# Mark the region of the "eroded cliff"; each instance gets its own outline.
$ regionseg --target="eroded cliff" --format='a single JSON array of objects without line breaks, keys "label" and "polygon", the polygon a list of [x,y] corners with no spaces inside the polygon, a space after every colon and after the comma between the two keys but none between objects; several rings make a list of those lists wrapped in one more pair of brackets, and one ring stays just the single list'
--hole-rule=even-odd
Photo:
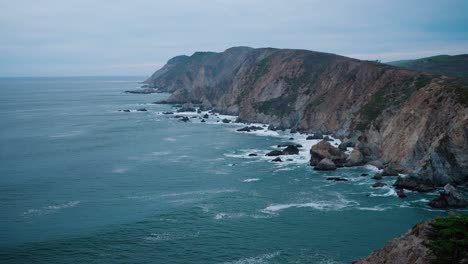
[{"label": "eroded cliff", "polygon": [[338,137],[354,139],[368,161],[377,159],[402,165],[417,176],[440,185],[447,183],[459,183],[468,181],[468,89],[462,80],[402,69],[379,63],[358,60],[332,54],[301,50],[237,47],[220,53],[208,52],[198,52],[190,56],[179,56],[172,59],[161,69],[154,73],[146,82],[153,88],[172,93],[167,101],[171,103],[200,103],[203,108],[213,108],[219,112],[238,115],[240,120],[247,122],[261,122],[284,128],[293,128],[303,132],[332,132]]}]

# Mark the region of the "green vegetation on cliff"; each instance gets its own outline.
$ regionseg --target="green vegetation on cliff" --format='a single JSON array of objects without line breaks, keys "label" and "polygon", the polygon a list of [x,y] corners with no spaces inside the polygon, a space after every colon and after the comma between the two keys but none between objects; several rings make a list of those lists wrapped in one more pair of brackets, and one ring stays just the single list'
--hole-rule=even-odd
[{"label": "green vegetation on cliff", "polygon": [[461,263],[461,260],[468,258],[468,215],[458,215],[441,218],[437,218],[430,224],[434,229],[434,238],[430,241],[429,247],[437,258],[432,262],[437,264],[448,263]]}]

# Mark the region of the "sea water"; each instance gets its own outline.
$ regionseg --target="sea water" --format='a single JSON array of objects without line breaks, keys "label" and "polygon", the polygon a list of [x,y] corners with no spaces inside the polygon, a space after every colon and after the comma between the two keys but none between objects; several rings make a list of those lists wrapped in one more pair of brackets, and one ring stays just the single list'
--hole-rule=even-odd
[{"label": "sea water", "polygon": [[[183,113],[191,118],[189,123],[161,113],[177,110],[170,105],[151,104],[167,97],[167,94],[124,94],[124,90],[135,89],[144,77],[79,77],[73,78],[0,78],[0,263],[346,263],[367,255],[384,244],[389,239],[402,234],[418,221],[447,213],[430,209],[427,204],[438,192],[423,194],[407,192],[408,198],[399,199],[391,187],[394,177],[384,177],[387,187],[371,188],[375,181],[370,178],[376,169],[371,167],[344,168],[326,172],[314,171],[308,164],[308,151],[313,141],[306,141],[303,136],[286,132],[260,131],[254,133],[236,132],[243,125],[221,122],[223,118],[236,118],[211,115],[203,124],[197,113]],[[299,156],[283,157],[284,162],[276,163],[264,154],[287,142],[304,144]],[[347,178],[347,182],[326,181],[327,176]],[[149,111],[135,111],[144,108]]]}]

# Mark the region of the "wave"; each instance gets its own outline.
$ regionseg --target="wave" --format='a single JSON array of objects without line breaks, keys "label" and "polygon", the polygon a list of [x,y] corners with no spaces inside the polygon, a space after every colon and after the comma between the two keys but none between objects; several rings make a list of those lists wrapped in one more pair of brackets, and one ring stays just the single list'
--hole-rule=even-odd
[{"label": "wave", "polygon": [[312,208],[318,210],[325,211],[329,211],[338,210],[355,205],[359,205],[359,203],[355,201],[349,200],[342,198],[338,199],[340,200],[334,201],[327,200],[325,201],[318,201],[303,203],[278,204],[274,204],[267,207],[262,210],[262,212],[269,213],[274,213],[283,210],[291,208]]},{"label": "wave", "polygon": [[374,206],[376,207],[357,207],[358,210],[369,211],[385,211],[392,208],[388,207]]},{"label": "wave", "polygon": [[281,254],[279,253],[281,252],[277,251],[276,252],[259,255],[254,257],[250,257],[242,258],[238,260],[228,262],[224,262],[221,264],[267,264],[269,261],[270,260],[275,258]]},{"label": "wave", "polygon": [[[393,188],[387,187],[388,191],[386,193],[382,194],[377,194],[372,192],[369,196],[370,197],[385,197],[394,196],[398,196],[396,192]],[[385,187],[381,188],[384,189],[385,189]]]},{"label": "wave", "polygon": [[79,201],[72,201],[62,204],[45,206],[41,208],[37,209],[30,209],[26,211],[21,214],[22,216],[37,215],[42,215],[51,214],[63,209],[70,208],[77,206],[81,202]]},{"label": "wave", "polygon": [[260,181],[260,178],[247,178],[249,179],[244,179],[243,182],[251,182]]},{"label": "wave", "polygon": [[121,168],[116,168],[111,171],[114,173],[121,174],[126,172],[130,169],[125,167],[119,167]]},{"label": "wave", "polygon": [[215,220],[230,219],[236,219],[248,217],[249,218],[260,219],[271,218],[271,216],[270,214],[264,215],[266,214],[249,214],[241,212],[237,213],[229,213],[219,212],[221,213],[217,213],[214,217]]}]

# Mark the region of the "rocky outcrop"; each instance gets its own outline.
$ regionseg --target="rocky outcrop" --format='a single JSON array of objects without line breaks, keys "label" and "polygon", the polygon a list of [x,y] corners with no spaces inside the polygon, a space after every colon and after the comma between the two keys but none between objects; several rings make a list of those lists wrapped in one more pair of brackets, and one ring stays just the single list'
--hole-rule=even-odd
[{"label": "rocky outcrop", "polygon": [[435,189],[434,185],[431,181],[423,180],[419,178],[413,176],[409,176],[407,177],[398,177],[393,186],[398,189],[405,189],[413,191],[423,192],[427,192],[434,191]]},{"label": "rocky outcrop", "polygon": [[365,164],[365,160],[363,155],[362,154],[358,149],[354,149],[347,158],[345,163],[344,166],[348,167],[364,165]]},{"label": "rocky outcrop", "polygon": [[331,145],[329,142],[325,141],[320,141],[320,142],[313,146],[312,147],[310,151],[311,157],[310,164],[311,166],[315,166],[319,164],[323,159],[327,159],[331,161],[336,165],[339,166],[343,166],[343,165],[346,161],[348,157],[348,156],[337,148]]},{"label": "rocky outcrop", "polygon": [[452,185],[448,184],[444,186],[444,191],[440,193],[439,197],[435,198],[428,204],[432,207],[437,208],[459,208],[468,207],[468,201],[464,199],[464,195]]},{"label": "rocky outcrop", "polygon": [[151,88],[172,93],[165,103],[199,103],[202,109],[213,109],[218,112],[237,115],[243,122],[260,122],[270,124],[273,129],[291,128],[301,132],[321,132],[355,140],[355,147],[362,153],[365,161],[380,160],[385,163],[401,165],[421,179],[432,181],[440,187],[449,182],[457,184],[468,180],[468,89],[462,80],[433,74],[422,73],[373,62],[358,60],[332,54],[301,50],[275,49],[271,48],[255,49],[244,47],[235,47],[220,53],[208,52],[197,52],[190,56],[177,56],[145,81]]},{"label": "rocky outcrop", "polygon": [[403,263],[424,264],[430,263],[435,257],[427,245],[427,241],[429,241],[434,232],[429,220],[415,225],[414,227],[402,236],[388,241],[382,248],[373,252],[367,257],[357,261],[351,262],[354,264],[399,264]]},{"label": "rocky outcrop", "polygon": [[415,264],[438,263],[468,263],[468,234],[468,215],[456,215],[450,212],[448,217],[438,217],[434,219],[430,219],[416,224],[406,233],[402,236],[388,241],[384,247],[373,252],[369,256],[351,263],[355,264],[392,264],[411,263]]}]

